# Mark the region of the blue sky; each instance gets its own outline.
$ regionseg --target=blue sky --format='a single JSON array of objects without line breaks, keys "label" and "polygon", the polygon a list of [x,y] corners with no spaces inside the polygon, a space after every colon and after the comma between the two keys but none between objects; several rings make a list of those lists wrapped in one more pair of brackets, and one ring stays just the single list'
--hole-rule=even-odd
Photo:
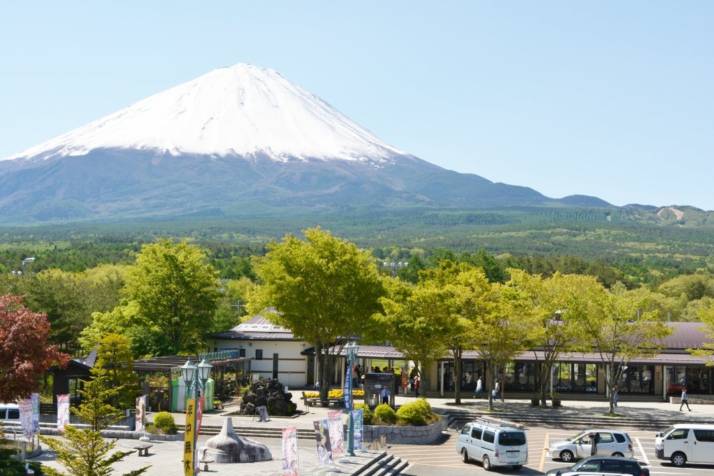
[{"label": "blue sky", "polygon": [[457,171],[477,173],[492,180],[530,186],[552,197],[578,193],[597,195],[614,203],[690,204],[714,210],[714,93],[714,2],[616,1],[584,2],[423,1],[213,1],[209,2],[151,1],[91,2],[5,2],[0,15],[0,156],[5,157],[159,91],[218,67],[244,62],[270,67],[326,100],[389,143],[429,161]]}]

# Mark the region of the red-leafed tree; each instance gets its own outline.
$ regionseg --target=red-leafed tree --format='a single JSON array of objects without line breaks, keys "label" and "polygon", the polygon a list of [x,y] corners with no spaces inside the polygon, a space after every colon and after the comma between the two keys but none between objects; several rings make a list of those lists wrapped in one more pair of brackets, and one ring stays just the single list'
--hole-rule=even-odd
[{"label": "red-leafed tree", "polygon": [[45,314],[32,312],[24,306],[20,296],[0,296],[0,402],[10,402],[27,396],[38,389],[40,376],[49,368],[54,365],[65,366],[70,357],[60,352],[56,347],[47,344],[48,337],[50,332],[50,324]]}]

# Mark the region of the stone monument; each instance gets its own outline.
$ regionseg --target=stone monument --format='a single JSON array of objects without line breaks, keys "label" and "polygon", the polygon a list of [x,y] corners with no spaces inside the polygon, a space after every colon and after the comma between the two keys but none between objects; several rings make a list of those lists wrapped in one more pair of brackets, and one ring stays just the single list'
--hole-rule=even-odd
[{"label": "stone monument", "polygon": [[272,456],[266,445],[237,435],[233,429],[232,418],[227,417],[224,422],[221,430],[219,434],[209,439],[204,448],[204,459],[208,458],[212,459],[215,463],[241,463],[273,460]]}]

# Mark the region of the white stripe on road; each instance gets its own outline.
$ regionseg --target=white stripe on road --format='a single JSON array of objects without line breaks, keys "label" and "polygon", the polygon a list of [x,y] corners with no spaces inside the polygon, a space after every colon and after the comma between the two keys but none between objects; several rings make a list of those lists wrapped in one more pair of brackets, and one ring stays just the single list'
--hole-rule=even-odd
[{"label": "white stripe on road", "polygon": [[544,467],[545,463],[545,459],[548,452],[549,438],[549,433],[546,433],[544,441],[544,444],[541,456],[539,467],[539,470],[542,474]]},{"label": "white stripe on road", "polygon": [[635,438],[635,440],[637,444],[642,456],[645,463],[648,467],[651,466],[650,462],[643,448],[639,438]]}]

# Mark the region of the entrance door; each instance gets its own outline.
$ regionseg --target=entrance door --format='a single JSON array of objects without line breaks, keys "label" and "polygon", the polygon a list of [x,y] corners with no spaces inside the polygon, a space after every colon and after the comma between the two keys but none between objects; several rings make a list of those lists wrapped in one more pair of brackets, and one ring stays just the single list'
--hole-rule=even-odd
[{"label": "entrance door", "polygon": [[272,375],[273,380],[274,379],[278,379],[279,367],[279,354],[274,352],[273,356]]}]

